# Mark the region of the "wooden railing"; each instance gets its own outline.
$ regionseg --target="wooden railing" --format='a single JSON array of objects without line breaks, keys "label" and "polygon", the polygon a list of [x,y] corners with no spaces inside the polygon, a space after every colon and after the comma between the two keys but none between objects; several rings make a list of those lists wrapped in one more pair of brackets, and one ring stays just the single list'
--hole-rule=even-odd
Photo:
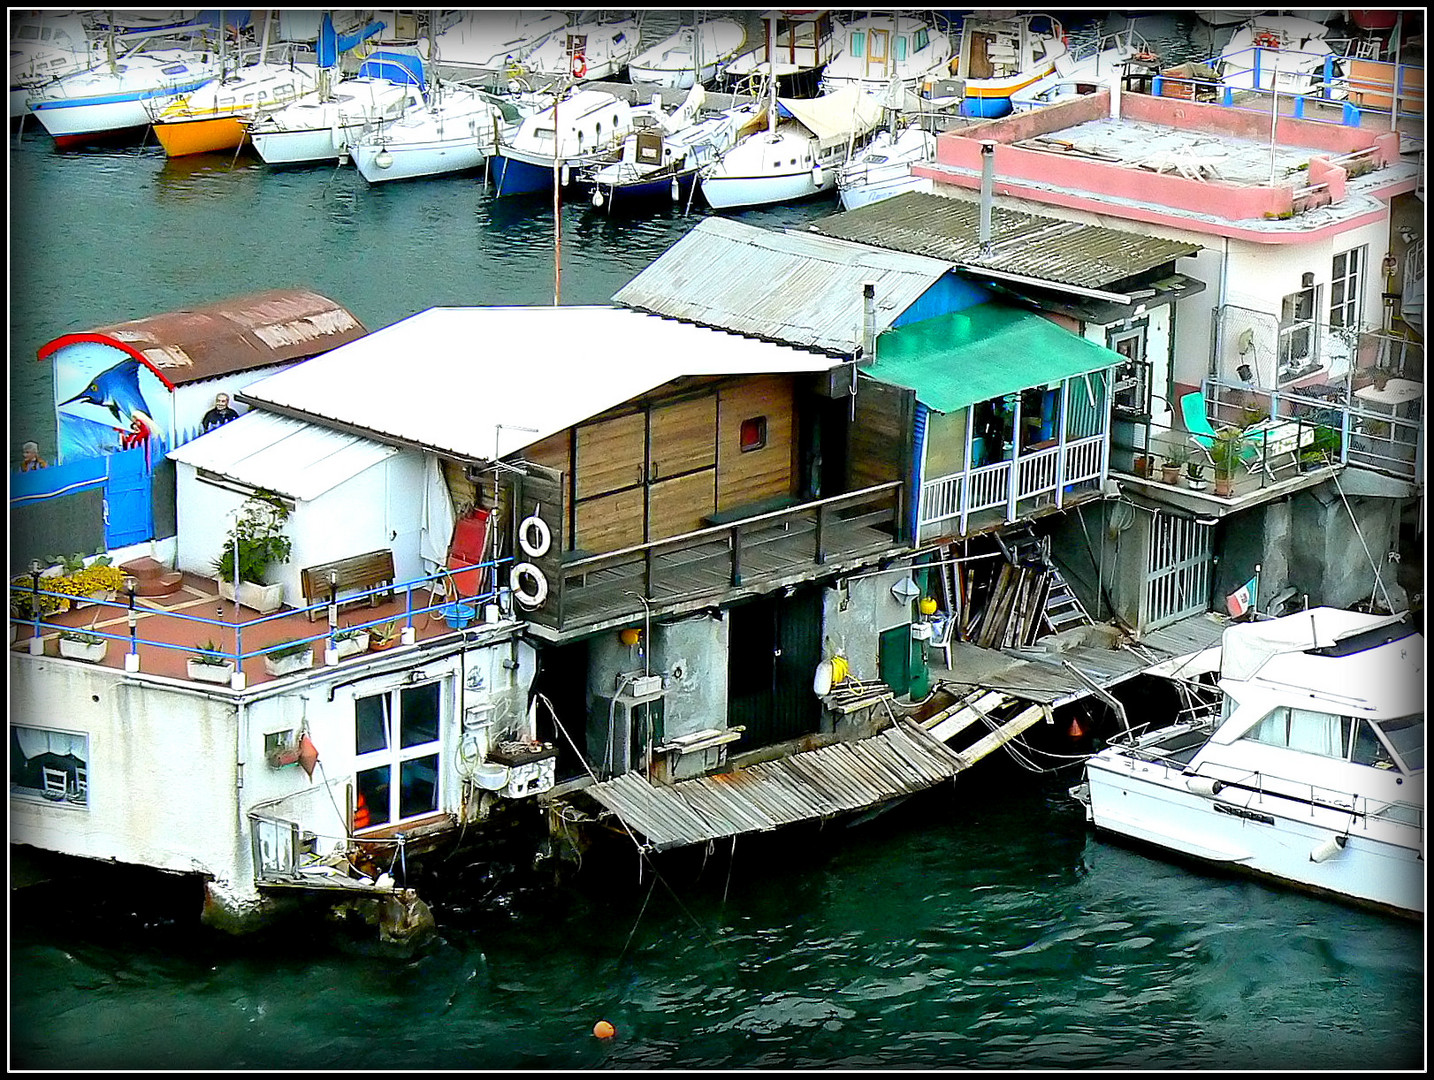
[{"label": "wooden railing", "polygon": [[1008,520],[1015,520],[1013,509],[1021,499],[1052,493],[1060,504],[1062,491],[1071,484],[1102,480],[1102,453],[1106,437],[1103,433],[1078,439],[1037,451],[1021,454],[1015,463],[1004,461],[929,480],[923,485],[919,524],[923,526],[956,520],[961,532],[965,532],[967,516],[985,510],[1006,507]]},{"label": "wooden railing", "polygon": [[894,481],[606,553],[549,557],[538,564],[551,583],[545,604],[524,614],[532,622],[562,631],[642,610],[644,603],[653,610],[700,598],[719,596],[733,589],[795,574],[826,564],[831,559],[902,547],[902,482]]}]

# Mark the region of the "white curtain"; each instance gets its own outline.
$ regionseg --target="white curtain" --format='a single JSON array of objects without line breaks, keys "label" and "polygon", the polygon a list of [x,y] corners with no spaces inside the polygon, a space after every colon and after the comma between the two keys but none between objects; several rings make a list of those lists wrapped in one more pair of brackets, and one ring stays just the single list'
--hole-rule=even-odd
[{"label": "white curtain", "polygon": [[439,459],[436,455],[426,454],[423,496],[423,513],[420,534],[420,556],[425,561],[427,573],[434,573],[445,568],[454,530],[455,512]]},{"label": "white curtain", "polygon": [[83,761],[87,759],[87,736],[62,732],[51,731],[17,726],[13,728],[22,753],[27,760],[43,753],[49,752],[61,756],[72,755]]}]

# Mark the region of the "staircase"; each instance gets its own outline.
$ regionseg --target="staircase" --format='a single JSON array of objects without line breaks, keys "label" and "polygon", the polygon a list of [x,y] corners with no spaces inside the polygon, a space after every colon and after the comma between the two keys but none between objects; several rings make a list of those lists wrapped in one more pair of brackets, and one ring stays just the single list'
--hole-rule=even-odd
[{"label": "staircase", "polygon": [[1403,287],[1400,308],[1401,316],[1405,322],[1422,335],[1423,331],[1424,267],[1424,239],[1420,238],[1409,246],[1406,253],[1403,275]]},{"label": "staircase", "polygon": [[119,569],[136,580],[135,595],[141,597],[159,597],[168,596],[179,590],[182,578],[181,572],[170,570],[150,557],[144,557],[122,564]]},{"label": "staircase", "polygon": [[1037,536],[1029,523],[1022,523],[996,534],[997,542],[1010,563],[1017,567],[1036,567],[1045,574],[1047,583],[1043,608],[1043,618],[1052,633],[1056,633],[1077,626],[1094,624],[1092,620],[1049,555],[1049,538]]}]

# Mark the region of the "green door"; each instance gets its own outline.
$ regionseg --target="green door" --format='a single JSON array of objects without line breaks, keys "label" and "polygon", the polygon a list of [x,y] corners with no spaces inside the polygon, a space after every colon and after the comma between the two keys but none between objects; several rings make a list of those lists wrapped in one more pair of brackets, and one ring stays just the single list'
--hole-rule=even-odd
[{"label": "green door", "polygon": [[909,627],[904,625],[882,632],[879,639],[878,672],[879,678],[899,696],[908,694],[911,688],[913,673],[912,669],[913,643]]}]

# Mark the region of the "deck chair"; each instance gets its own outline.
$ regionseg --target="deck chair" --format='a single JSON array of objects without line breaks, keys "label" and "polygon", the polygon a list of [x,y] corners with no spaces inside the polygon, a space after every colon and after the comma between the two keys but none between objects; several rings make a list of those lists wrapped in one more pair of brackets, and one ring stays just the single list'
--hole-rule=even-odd
[{"label": "deck chair", "polygon": [[[1209,421],[1206,399],[1202,391],[1194,391],[1180,397],[1181,416],[1191,442],[1205,456],[1207,463],[1214,464],[1213,451],[1218,434]],[[1260,449],[1247,441],[1243,441],[1239,449],[1240,460],[1247,470],[1254,471],[1260,456]]]},{"label": "deck chair", "polygon": [[42,791],[45,797],[56,800],[65,798],[68,782],[68,773],[64,770],[47,766],[42,766],[42,778],[43,786]]},{"label": "deck chair", "polygon": [[951,659],[951,641],[957,620],[952,614],[947,613],[932,618],[933,628],[933,634],[929,642],[930,648],[942,650],[946,668],[950,670],[952,666]]}]

